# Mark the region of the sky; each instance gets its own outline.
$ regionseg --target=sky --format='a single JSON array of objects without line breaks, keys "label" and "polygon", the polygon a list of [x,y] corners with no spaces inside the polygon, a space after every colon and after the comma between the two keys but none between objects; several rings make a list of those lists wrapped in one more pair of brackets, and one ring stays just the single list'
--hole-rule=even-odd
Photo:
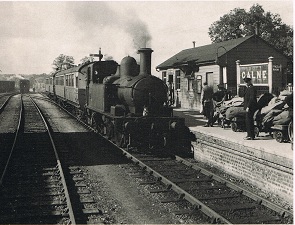
[{"label": "sky", "polygon": [[55,58],[62,54],[74,57],[75,63],[79,64],[81,59],[90,54],[98,53],[100,47],[106,58],[112,58],[120,63],[122,58],[128,55],[135,57],[137,61],[140,57],[136,52],[141,47],[148,47],[153,49],[152,60],[152,74],[157,75],[155,67],[183,49],[192,48],[194,40],[196,46],[206,45],[211,43],[208,33],[210,25],[235,8],[241,8],[248,11],[253,4],[260,4],[265,11],[269,11],[274,14],[279,14],[284,23],[293,27],[293,2],[288,0],[276,1],[195,1],[60,1],[0,1],[0,74],[39,74],[53,72],[52,65]]}]

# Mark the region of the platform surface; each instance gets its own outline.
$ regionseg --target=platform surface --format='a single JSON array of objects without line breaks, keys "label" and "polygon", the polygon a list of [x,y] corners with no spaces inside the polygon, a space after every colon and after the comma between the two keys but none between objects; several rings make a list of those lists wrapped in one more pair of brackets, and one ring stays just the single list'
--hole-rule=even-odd
[{"label": "platform surface", "polygon": [[267,152],[268,154],[272,154],[287,158],[293,160],[294,151],[293,151],[291,143],[279,143],[274,139],[267,133],[261,132],[258,137],[254,140],[246,140],[242,139],[246,136],[246,132],[236,132],[232,131],[230,127],[228,128],[221,128],[215,123],[213,127],[203,127],[207,120],[196,110],[182,109],[174,109],[174,115],[177,116],[184,117],[186,124],[192,132],[196,131],[216,137],[222,139],[237,143],[241,145],[250,147],[258,150]]}]

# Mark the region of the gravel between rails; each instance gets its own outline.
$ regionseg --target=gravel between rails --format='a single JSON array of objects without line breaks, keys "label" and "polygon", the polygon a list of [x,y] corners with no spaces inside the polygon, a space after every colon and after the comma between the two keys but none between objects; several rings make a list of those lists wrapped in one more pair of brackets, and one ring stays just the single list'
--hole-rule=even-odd
[{"label": "gravel between rails", "polygon": [[124,168],[132,165],[118,150],[114,150],[114,147],[109,145],[106,141],[99,138],[97,134],[85,131],[85,128],[80,125],[71,118],[65,115],[60,109],[45,101],[37,100],[38,105],[46,110],[46,114],[50,116],[49,121],[60,135],[64,135],[65,141],[70,147],[72,153],[73,166],[77,166],[84,172],[84,176],[87,186],[91,192],[92,196],[97,203],[97,208],[102,211],[99,220],[93,222],[109,224],[167,224],[194,223],[189,217],[183,216],[177,216],[170,212],[170,205],[159,203],[159,196],[152,194],[148,191],[149,185],[139,185],[139,179],[129,176]]}]

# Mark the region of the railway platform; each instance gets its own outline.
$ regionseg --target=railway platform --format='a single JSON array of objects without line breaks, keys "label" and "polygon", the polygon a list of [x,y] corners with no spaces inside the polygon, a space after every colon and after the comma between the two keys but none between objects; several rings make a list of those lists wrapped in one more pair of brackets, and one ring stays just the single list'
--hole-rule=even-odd
[{"label": "railway platform", "polygon": [[194,150],[194,158],[198,161],[203,162],[227,173],[238,179],[241,179],[258,188],[267,195],[270,194],[277,195],[278,197],[291,204],[293,203],[293,146],[289,143],[279,143],[267,133],[260,133],[258,137],[254,140],[243,140],[247,132],[235,132],[230,128],[220,128],[217,124],[212,127],[202,127],[207,122],[198,111],[185,109],[174,109],[174,115],[184,117],[187,125],[196,136],[196,140],[193,144]]}]

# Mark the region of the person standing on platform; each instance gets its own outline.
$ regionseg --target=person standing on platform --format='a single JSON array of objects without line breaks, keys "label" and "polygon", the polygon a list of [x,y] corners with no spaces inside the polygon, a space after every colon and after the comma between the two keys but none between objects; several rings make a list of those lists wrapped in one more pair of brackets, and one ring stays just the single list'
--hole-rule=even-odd
[{"label": "person standing on platform", "polygon": [[247,136],[243,139],[246,140],[254,140],[255,136],[254,131],[254,121],[253,117],[255,112],[257,109],[257,101],[256,94],[257,96],[256,88],[253,86],[251,78],[246,77],[243,79],[246,84],[246,87],[244,97],[244,110],[246,110],[246,124]]},{"label": "person standing on platform", "polygon": [[213,91],[212,87],[208,86],[208,84],[209,83],[205,82],[202,84],[204,85],[201,93],[201,102],[203,106],[204,115],[207,117],[208,121],[204,126],[206,127],[213,126],[213,115],[214,111],[213,104]]}]

